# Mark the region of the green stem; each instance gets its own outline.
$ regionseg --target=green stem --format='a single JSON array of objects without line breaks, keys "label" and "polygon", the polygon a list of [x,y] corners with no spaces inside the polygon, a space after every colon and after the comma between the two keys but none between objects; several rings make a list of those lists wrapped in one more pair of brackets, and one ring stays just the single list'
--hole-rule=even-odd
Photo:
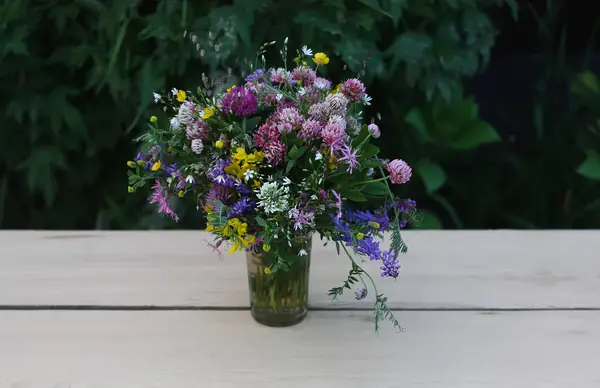
[{"label": "green stem", "polygon": [[[359,182],[352,184],[354,185],[358,185],[365,184],[382,181],[389,179],[387,178],[389,177],[385,176],[384,177],[376,179],[364,181]],[[383,170],[382,173],[383,175]],[[389,187],[388,188],[389,190]]]},{"label": "green stem", "polygon": [[[367,272],[359,265],[356,262],[352,257],[348,251],[345,245],[341,244],[340,244],[347,255],[354,265],[361,270],[362,274],[363,273],[367,276],[373,287],[374,292],[375,292],[377,298],[378,293],[379,295],[376,284],[373,279],[368,272]],[[364,281],[360,275],[359,276],[366,289],[367,287]]]}]

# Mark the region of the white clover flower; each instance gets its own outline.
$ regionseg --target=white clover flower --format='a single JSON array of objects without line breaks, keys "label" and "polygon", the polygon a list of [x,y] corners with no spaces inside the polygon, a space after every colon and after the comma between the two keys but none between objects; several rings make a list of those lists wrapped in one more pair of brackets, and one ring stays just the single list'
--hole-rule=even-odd
[{"label": "white clover flower", "polygon": [[278,186],[277,182],[267,182],[262,185],[259,192],[257,194],[258,199],[260,199],[258,206],[264,209],[265,213],[270,214],[287,211],[289,208],[289,188],[286,186]]},{"label": "white clover flower", "polygon": [[180,105],[177,116],[179,123],[185,126],[191,123],[195,118],[195,113],[196,109],[192,102],[187,101]]},{"label": "white clover flower", "polygon": [[193,139],[191,143],[191,148],[193,152],[197,154],[201,154],[203,150],[203,144],[201,139]]},{"label": "white clover flower", "polygon": [[170,125],[173,130],[176,130],[180,128],[180,124],[181,124],[178,118],[177,117],[173,117],[170,121]]},{"label": "white clover flower", "polygon": [[163,97],[159,94],[155,92],[153,94],[155,104],[156,103],[158,103],[162,98]]},{"label": "white clover flower", "polygon": [[307,56],[311,56],[313,55],[313,51],[305,45],[304,45],[301,50],[302,50],[303,54]]}]

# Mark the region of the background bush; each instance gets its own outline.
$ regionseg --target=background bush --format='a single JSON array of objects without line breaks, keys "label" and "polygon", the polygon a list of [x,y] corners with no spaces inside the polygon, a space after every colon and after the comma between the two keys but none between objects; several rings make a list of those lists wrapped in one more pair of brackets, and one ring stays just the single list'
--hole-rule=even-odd
[{"label": "background bush", "polygon": [[[561,1],[524,3],[511,0],[306,0],[295,1],[255,0],[214,1],[134,0],[70,0],[58,1],[11,0],[0,5],[0,137],[0,228],[105,229],[160,228],[198,228],[203,224],[194,207],[183,203],[178,210],[188,216],[175,226],[146,207],[143,196],[127,195],[125,162],[137,152],[132,140],[143,129],[149,116],[162,114],[152,102],[152,92],[175,87],[192,88],[202,82],[203,73],[220,88],[237,82],[248,67],[243,58],[253,58],[260,44],[289,37],[291,46],[304,44],[333,56],[326,74],[335,79],[360,74],[375,102],[368,115],[381,118],[383,156],[405,158],[414,168],[414,180],[398,194],[416,199],[423,212],[418,228],[588,228],[600,226],[600,162],[599,109],[600,83],[593,72],[595,21],[578,22],[579,36],[570,35],[573,6]],[[518,47],[526,47],[530,55],[522,55]],[[269,59],[278,60],[276,48]]]}]

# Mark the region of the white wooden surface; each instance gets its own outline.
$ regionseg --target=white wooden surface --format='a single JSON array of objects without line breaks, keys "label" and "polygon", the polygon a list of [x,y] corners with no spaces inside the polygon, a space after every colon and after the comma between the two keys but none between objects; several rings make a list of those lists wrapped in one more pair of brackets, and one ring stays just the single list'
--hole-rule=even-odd
[{"label": "white wooden surface", "polygon": [[[0,232],[0,304],[59,305],[95,304],[114,305],[248,306],[248,296],[245,263],[242,254],[218,256],[206,247],[207,232],[53,232]],[[507,308],[600,307],[600,231],[425,231],[404,233],[410,251],[401,257],[403,267],[398,282],[378,278],[382,291],[388,294],[391,306],[405,308]],[[369,307],[364,301],[356,302],[349,296],[340,304],[332,304],[325,291],[345,279],[349,267],[347,258],[337,255],[333,246],[324,247],[314,238],[310,291],[311,305],[321,307]],[[378,265],[368,266],[377,277]]]},{"label": "white wooden surface", "polygon": [[[509,387],[526,388],[549,387],[600,387],[600,231],[507,231],[415,232],[404,235],[411,249],[403,258],[402,276],[397,283],[378,279],[394,307],[432,310],[467,309],[471,311],[397,311],[397,316],[408,332],[396,334],[386,326],[378,338],[373,334],[369,311],[311,311],[306,321],[292,328],[272,329],[253,323],[248,311],[77,311],[27,310],[81,305],[116,308],[142,306],[240,307],[248,304],[244,262],[240,255],[219,258],[206,248],[202,232],[46,232],[0,232],[0,387],[143,388],[316,387],[433,388]],[[315,245],[311,287],[311,305],[323,308],[370,308],[370,302],[346,300],[332,305],[324,293],[347,274],[347,260],[334,254],[336,250]],[[530,311],[493,311],[489,309],[534,309]],[[551,310],[580,308],[589,311]]]}]

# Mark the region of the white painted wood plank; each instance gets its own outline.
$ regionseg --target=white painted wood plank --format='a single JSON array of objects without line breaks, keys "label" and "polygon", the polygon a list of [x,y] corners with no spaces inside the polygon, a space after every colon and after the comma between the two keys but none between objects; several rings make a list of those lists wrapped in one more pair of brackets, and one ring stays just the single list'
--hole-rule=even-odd
[{"label": "white painted wood plank", "polygon": [[[56,304],[248,306],[248,298],[245,263],[241,254],[220,258],[206,246],[207,233],[198,231],[172,232],[107,232],[5,231],[0,233],[0,304]],[[401,257],[403,266],[398,282],[378,278],[378,266],[370,265],[382,291],[388,294],[391,306],[409,308],[499,308],[600,307],[600,231],[409,231],[404,234],[409,246],[409,253]],[[350,295],[341,303],[332,304],[325,292],[345,278],[349,262],[344,256],[337,256],[333,247],[323,247],[315,239],[309,301],[314,306],[369,307],[371,303],[354,301]]]},{"label": "white painted wood plank", "polygon": [[409,331],[397,335],[389,330],[377,337],[373,334],[368,312],[313,312],[305,322],[293,328],[273,329],[255,325],[247,312],[75,312],[40,311],[32,312],[0,311],[0,387],[23,388],[196,388],[200,387],[221,388],[239,387],[256,388],[281,387],[376,388],[471,388],[475,387],[514,388],[576,387],[589,388],[600,386],[600,312],[527,312],[488,314],[469,312],[404,312],[399,317]]}]

